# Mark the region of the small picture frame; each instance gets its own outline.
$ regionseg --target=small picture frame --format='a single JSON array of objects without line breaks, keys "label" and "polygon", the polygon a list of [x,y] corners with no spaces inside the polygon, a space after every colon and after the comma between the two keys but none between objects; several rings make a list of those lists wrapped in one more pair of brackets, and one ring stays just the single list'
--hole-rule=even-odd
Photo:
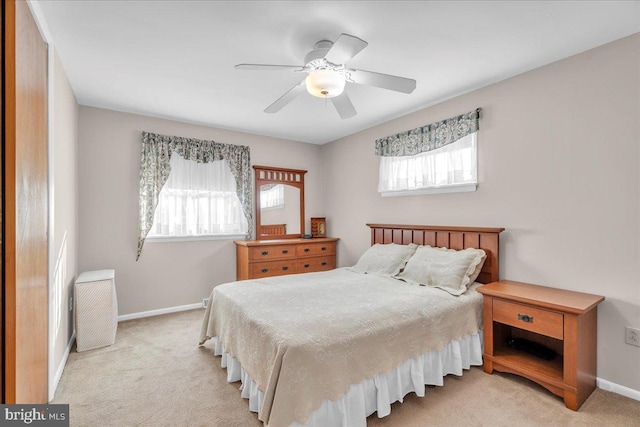
[{"label": "small picture frame", "polygon": [[317,217],[315,218],[311,218],[311,233],[313,237],[326,237],[326,218],[322,217]]}]

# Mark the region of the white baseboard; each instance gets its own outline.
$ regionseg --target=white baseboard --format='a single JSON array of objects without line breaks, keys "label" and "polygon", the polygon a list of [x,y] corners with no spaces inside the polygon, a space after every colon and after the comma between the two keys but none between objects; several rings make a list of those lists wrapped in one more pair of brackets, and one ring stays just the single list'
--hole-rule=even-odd
[{"label": "white baseboard", "polygon": [[598,377],[596,380],[598,388],[618,394],[635,400],[640,401],[640,391],[623,386],[609,381]]},{"label": "white baseboard", "polygon": [[72,347],[75,340],[76,334],[75,330],[74,330],[66,348],[64,354],[56,371],[55,376],[53,380],[53,386],[49,388],[49,401],[53,400],[58,385],[61,378],[69,356]]},{"label": "white baseboard", "polygon": [[202,302],[197,303],[179,306],[170,307],[159,309],[141,312],[122,315],[118,315],[118,322],[129,320],[142,318],[177,312],[186,311],[201,308],[203,308]]}]

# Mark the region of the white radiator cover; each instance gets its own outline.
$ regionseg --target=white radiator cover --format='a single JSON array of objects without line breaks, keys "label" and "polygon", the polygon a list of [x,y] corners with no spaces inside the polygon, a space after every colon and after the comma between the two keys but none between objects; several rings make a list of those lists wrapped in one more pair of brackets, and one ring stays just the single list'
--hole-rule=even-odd
[{"label": "white radiator cover", "polygon": [[85,272],[79,275],[74,285],[75,305],[76,342],[78,352],[111,345],[115,343],[118,313],[115,283],[115,271],[110,269]]}]

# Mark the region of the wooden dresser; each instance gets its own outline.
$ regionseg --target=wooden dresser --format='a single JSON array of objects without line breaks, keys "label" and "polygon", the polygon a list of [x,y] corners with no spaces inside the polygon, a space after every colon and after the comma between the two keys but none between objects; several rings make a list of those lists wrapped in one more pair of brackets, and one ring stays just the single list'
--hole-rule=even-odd
[{"label": "wooden dresser", "polygon": [[[484,372],[491,373],[495,370],[516,374],[536,382],[564,399],[565,405],[572,410],[578,410],[596,386],[597,305],[605,299],[601,296],[510,281],[499,281],[477,288],[483,294],[484,340]],[[544,346],[554,351],[557,355],[549,361],[509,345],[513,339],[525,339]]]},{"label": "wooden dresser", "polygon": [[244,280],[283,275],[331,270],[336,268],[336,250],[337,238],[324,238],[302,239],[267,240],[245,241],[235,241],[236,247],[237,271],[236,280]]}]

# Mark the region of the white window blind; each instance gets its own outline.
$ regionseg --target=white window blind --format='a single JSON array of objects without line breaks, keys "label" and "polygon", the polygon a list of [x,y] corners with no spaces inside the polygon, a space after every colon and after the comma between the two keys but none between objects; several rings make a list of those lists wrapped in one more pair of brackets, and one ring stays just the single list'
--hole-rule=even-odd
[{"label": "white window blind", "polygon": [[378,190],[383,197],[390,196],[466,191],[475,191],[477,184],[477,132],[468,135],[455,142],[434,150],[411,156],[380,156],[379,183]]},{"label": "white window blind", "polygon": [[185,159],[174,153],[171,159],[171,171],[167,180],[159,195],[159,199],[154,218],[154,223],[147,237],[183,237],[216,236],[247,234],[248,225],[236,192],[236,182],[225,160],[202,163]]}]

